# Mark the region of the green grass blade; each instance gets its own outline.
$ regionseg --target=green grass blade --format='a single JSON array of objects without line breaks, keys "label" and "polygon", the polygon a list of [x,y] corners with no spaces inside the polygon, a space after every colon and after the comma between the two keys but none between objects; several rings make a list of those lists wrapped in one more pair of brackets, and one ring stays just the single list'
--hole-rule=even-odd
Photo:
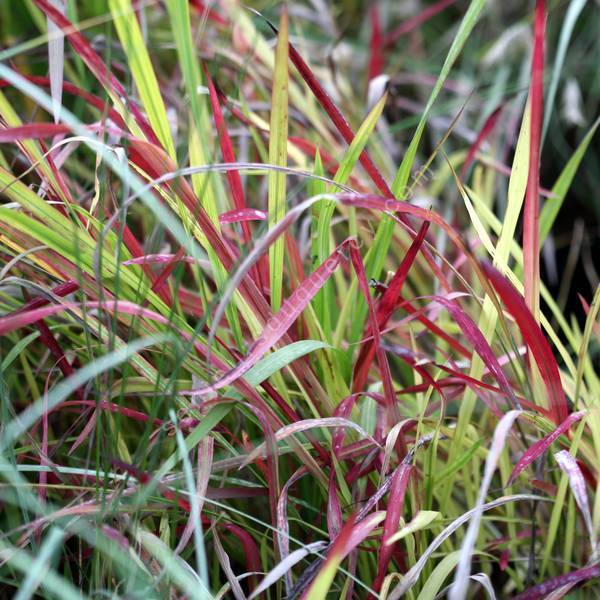
[{"label": "green grass blade", "polygon": [[33,562],[28,570],[27,575],[22,585],[14,597],[14,600],[28,600],[35,594],[36,590],[45,578],[48,572],[49,564],[53,555],[63,540],[64,536],[64,531],[56,527],[51,527]]},{"label": "green grass blade", "polygon": [[552,75],[545,101],[545,112],[542,135],[542,145],[545,139],[548,127],[553,110],[557,90],[560,79],[563,73],[563,68],[566,54],[573,31],[578,18],[586,3],[586,0],[573,0],[569,5],[562,25],[560,37],[554,60],[554,65],[552,71]]},{"label": "green grass blade", "polygon": [[418,126],[395,177],[392,187],[393,194],[400,199],[404,197],[420,141],[432,107],[440,92],[446,79],[478,20],[481,12],[485,4],[485,0],[472,0],[462,21],[448,53],[443,66],[420,119]]},{"label": "green grass blade", "polygon": [[583,139],[576,150],[571,157],[553,186],[552,191],[553,197],[546,200],[540,214],[540,244],[542,244],[550,232],[563,203],[580,164],[600,124],[600,118],[598,118]]}]

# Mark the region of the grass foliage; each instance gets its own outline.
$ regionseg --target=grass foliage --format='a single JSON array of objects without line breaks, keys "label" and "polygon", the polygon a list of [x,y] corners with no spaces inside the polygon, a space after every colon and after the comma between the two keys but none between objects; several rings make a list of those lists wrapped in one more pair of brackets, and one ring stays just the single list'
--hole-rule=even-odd
[{"label": "grass foliage", "polygon": [[[516,3],[444,0],[436,2],[255,2],[250,9],[237,0],[4,0],[0,13],[0,597],[28,598],[382,598],[595,598],[600,574],[600,379],[598,373],[600,291],[592,251],[600,217],[596,156],[591,150],[598,125],[597,4],[583,0]],[[567,224],[569,211],[590,216]]]}]

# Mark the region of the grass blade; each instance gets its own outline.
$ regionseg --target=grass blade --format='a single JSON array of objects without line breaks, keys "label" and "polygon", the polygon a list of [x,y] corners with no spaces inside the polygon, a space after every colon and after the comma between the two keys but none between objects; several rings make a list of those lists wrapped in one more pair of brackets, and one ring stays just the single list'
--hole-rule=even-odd
[{"label": "grass blade", "polygon": [[404,198],[411,171],[415,160],[418,147],[431,109],[436,100],[451,69],[477,22],[485,4],[485,0],[472,0],[462,21],[448,53],[437,80],[425,107],[414,135],[397,172],[392,187],[393,195],[398,198]]},{"label": "grass blade", "polygon": [[462,544],[461,551],[454,582],[450,590],[449,600],[458,600],[466,597],[473,553],[478,535],[479,527],[485,499],[487,495],[492,478],[505,445],[507,437],[514,422],[521,412],[515,410],[509,412],[504,416],[496,427],[486,461],[483,477],[479,492],[478,500]]},{"label": "grass blade", "polygon": [[520,501],[543,500],[545,499],[534,495],[521,494],[501,497],[495,500],[469,510],[447,526],[434,540],[421,555],[416,563],[405,575],[403,579],[391,592],[388,596],[386,600],[398,600],[412,588],[418,580],[421,573],[426,563],[431,556],[443,542],[447,540],[459,527],[470,520],[477,513],[481,514],[486,511],[511,502]]},{"label": "grass blade", "polygon": [[577,412],[572,414],[549,434],[528,448],[517,462],[507,482],[507,486],[512,485],[518,475],[533,462],[539,457],[564,433],[569,430],[572,425],[582,419],[586,413],[583,412]]},{"label": "grass blade", "polygon": [[[54,119],[55,123],[59,123],[62,103],[63,77],[64,69],[64,36],[60,28],[49,18],[47,18],[49,75]],[[51,0],[55,9],[65,15],[65,0]]]},{"label": "grass blade", "polygon": [[540,215],[540,243],[543,244],[551,230],[580,164],[600,124],[600,117],[598,117],[571,157],[553,186],[552,191],[552,197],[545,202]]},{"label": "grass blade", "polygon": [[[283,5],[275,53],[275,68],[271,104],[271,113],[269,147],[269,163],[283,167],[287,166],[288,118],[288,22],[287,5]],[[270,171],[268,177],[268,221],[270,227],[281,220],[286,212],[286,173],[275,171]],[[283,237],[274,242],[269,249],[269,262],[271,305],[273,312],[280,310],[282,299],[282,277],[284,257],[284,241]]]},{"label": "grass blade", "polygon": [[285,301],[278,312],[273,315],[266,324],[260,337],[253,343],[247,356],[233,368],[214,383],[196,390],[185,392],[186,395],[207,395],[233,382],[244,375],[260,358],[278,342],[305,308],[325,282],[333,273],[340,263],[342,259],[341,253],[346,243],[344,243],[297,288]]},{"label": "grass blade", "polygon": [[547,16],[545,0],[536,0],[535,15],[534,38],[530,95],[531,114],[529,170],[524,210],[523,239],[525,302],[538,323],[540,318],[539,311],[540,278],[539,265],[540,244],[539,239],[539,192],[541,141],[541,132],[543,113],[543,97],[544,51],[546,20]]},{"label": "grass blade", "polygon": [[593,526],[585,480],[576,459],[566,450],[562,450],[553,455],[562,471],[567,475],[570,487],[576,502],[581,512],[591,544],[591,560],[594,561],[598,558],[598,548],[597,537]]},{"label": "grass blade", "polygon": [[545,139],[550,120],[553,110],[556,93],[563,68],[565,57],[570,39],[577,20],[586,3],[586,0],[575,0],[570,2],[562,25],[560,37],[552,71],[552,75],[546,98],[546,109],[544,117],[542,136],[542,144]]},{"label": "grass blade", "polygon": [[530,311],[525,304],[523,298],[507,280],[498,271],[488,264],[484,264],[483,267],[485,272],[510,313],[519,325],[521,333],[537,364],[540,373],[548,392],[548,401],[554,423],[559,424],[567,419],[569,411],[558,367],[551,348]]},{"label": "grass blade", "polygon": [[340,565],[346,556],[369,535],[374,528],[384,519],[386,513],[378,512],[370,516],[355,524],[353,518],[349,519],[344,526],[340,534],[335,541],[325,561],[307,592],[305,596],[306,600],[320,600],[326,597]]},{"label": "grass blade", "polygon": [[109,0],[109,6],[113,17],[113,21],[127,59],[143,107],[147,113],[149,122],[159,141],[171,158],[175,159],[175,150],[164,103],[148,51],[130,0]]},{"label": "grass blade", "polygon": [[548,598],[550,593],[564,586],[572,585],[576,584],[600,577],[600,564],[582,568],[568,573],[551,578],[515,596],[513,600],[540,600],[544,598]]}]

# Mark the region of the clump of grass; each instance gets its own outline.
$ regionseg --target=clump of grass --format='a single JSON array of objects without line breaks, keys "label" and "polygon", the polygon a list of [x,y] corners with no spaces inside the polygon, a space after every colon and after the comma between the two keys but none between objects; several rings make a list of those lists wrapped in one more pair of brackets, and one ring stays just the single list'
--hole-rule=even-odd
[{"label": "clump of grass", "polygon": [[[600,574],[598,465],[600,461],[597,370],[599,286],[577,287],[583,318],[568,313],[540,273],[557,271],[557,220],[586,185],[585,157],[599,123],[586,112],[597,108],[589,60],[578,62],[586,114],[571,93],[565,118],[556,99],[582,52],[597,44],[585,2],[511,9],[444,0],[407,15],[403,3],[337,3],[308,17],[309,5],[260,3],[250,10],[233,0],[214,5],[188,0],[81,2],[34,1],[0,6],[0,73],[0,386],[2,421],[0,432],[0,584],[6,597],[307,598],[493,597],[593,597]],[[571,280],[578,246],[564,273]],[[589,276],[594,266],[582,253],[581,264]]]}]

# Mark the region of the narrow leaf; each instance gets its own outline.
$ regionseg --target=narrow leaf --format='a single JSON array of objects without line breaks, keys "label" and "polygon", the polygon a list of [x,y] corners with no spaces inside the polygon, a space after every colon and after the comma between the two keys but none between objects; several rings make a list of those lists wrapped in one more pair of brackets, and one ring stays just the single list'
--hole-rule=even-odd
[{"label": "narrow leaf", "polygon": [[546,200],[542,209],[540,216],[540,244],[543,244],[547,237],[565,200],[566,195],[577,172],[579,166],[600,124],[600,117],[598,117],[571,157],[556,181],[551,191],[552,197]]},{"label": "narrow leaf", "polygon": [[548,392],[549,405],[554,423],[559,424],[566,420],[569,412],[566,398],[562,385],[559,369],[551,348],[534,317],[527,307],[523,298],[504,276],[489,264],[483,264],[483,269],[510,313],[515,320],[524,339],[536,362],[541,375]]},{"label": "narrow leaf", "polygon": [[580,468],[575,458],[566,450],[562,450],[553,455],[562,471],[567,475],[572,493],[583,517],[591,544],[592,560],[597,558],[598,545],[591,515],[585,480]]},{"label": "narrow leaf", "polygon": [[175,150],[165,107],[149,54],[132,5],[131,0],[109,0],[109,5],[116,30],[127,58],[129,68],[137,89],[143,107],[148,117],[150,124],[158,139],[171,158],[175,159]]},{"label": "narrow leaf", "polygon": [[449,594],[449,600],[461,600],[467,596],[468,585],[473,551],[476,543],[485,500],[499,459],[506,443],[506,439],[515,420],[522,412],[514,410],[507,413],[501,420],[496,427],[485,464],[484,472],[474,513],[462,543],[460,556],[454,581]]},{"label": "narrow leaf", "polygon": [[518,495],[504,496],[480,506],[475,507],[464,513],[445,528],[434,540],[421,555],[416,563],[405,575],[403,579],[392,591],[386,600],[398,600],[412,588],[417,581],[426,563],[431,556],[460,526],[467,522],[475,515],[498,507],[511,502],[520,501],[545,500],[545,498],[533,495],[524,494]]},{"label": "narrow leaf", "polygon": [[[288,22],[287,5],[284,5],[281,15],[280,26],[275,54],[275,69],[272,92],[269,149],[269,160],[270,164],[283,167],[287,166],[288,105]],[[268,176],[268,217],[269,227],[280,221],[286,213],[286,174],[280,171],[270,170]],[[278,311],[281,307],[282,295],[282,282],[284,255],[284,237],[275,240],[269,251],[270,286],[272,312]]]},{"label": "narrow leaf", "polygon": [[577,412],[572,414],[550,433],[527,449],[518,461],[511,474],[506,486],[512,485],[518,475],[547,450],[558,437],[570,429],[572,425],[580,420],[586,414],[583,412]]},{"label": "narrow leaf", "polygon": [[276,344],[287,331],[312,299],[316,293],[333,273],[342,259],[341,252],[346,242],[333,252],[331,256],[322,264],[307,278],[301,284],[285,301],[278,312],[267,322],[261,335],[251,346],[246,357],[236,364],[236,366],[211,385],[195,390],[180,393],[187,395],[207,395],[225,386],[230,384],[243,375],[269,350]]},{"label": "narrow leaf", "polygon": [[524,273],[525,298],[526,304],[531,311],[536,321],[539,322],[539,303],[540,283],[539,260],[540,249],[539,236],[539,177],[541,145],[541,132],[543,113],[544,46],[545,41],[546,13],[546,5],[545,0],[536,0],[533,55],[532,60],[532,72],[530,94],[531,114],[529,171],[524,211],[523,238]]},{"label": "narrow leaf", "polygon": [[[63,77],[64,67],[64,35],[61,29],[47,16],[48,47],[49,69],[49,75],[54,119],[56,124],[59,122],[62,103]],[[51,0],[52,6],[63,15],[65,14],[65,0]]]},{"label": "narrow leaf", "polygon": [[392,544],[415,532],[425,528],[435,520],[440,517],[441,513],[437,511],[421,510],[417,514],[412,520],[393,535],[387,540],[387,544]]},{"label": "narrow leaf", "polygon": [[306,600],[321,600],[326,597],[340,565],[346,556],[368,536],[372,531],[385,517],[385,513],[381,512],[377,512],[354,525],[353,517],[346,523],[342,531],[334,543],[325,561],[315,579],[308,590],[306,596]]},{"label": "narrow leaf", "polygon": [[515,596],[513,600],[539,600],[547,598],[552,591],[567,585],[574,585],[592,579],[600,577],[600,564],[596,564],[591,566],[586,567],[561,575],[549,579]]}]

